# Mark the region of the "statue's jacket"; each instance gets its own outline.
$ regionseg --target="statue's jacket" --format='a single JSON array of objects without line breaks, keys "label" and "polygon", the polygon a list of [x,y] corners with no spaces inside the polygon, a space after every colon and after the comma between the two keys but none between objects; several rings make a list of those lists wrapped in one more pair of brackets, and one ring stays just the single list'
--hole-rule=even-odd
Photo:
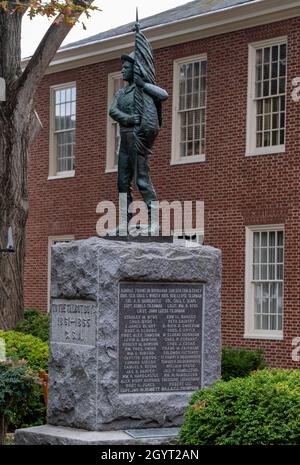
[{"label": "statue's jacket", "polygon": [[[162,101],[167,99],[168,95],[166,91],[155,85],[146,83],[143,89],[143,111],[141,117],[141,123],[139,129],[140,133],[147,132],[158,133],[160,125],[158,113],[158,106]],[[125,131],[132,130],[134,126],[131,122],[130,116],[134,115],[135,111],[134,97],[136,85],[135,84],[131,84],[117,91],[110,108],[109,115],[120,124],[120,128],[121,132]]]}]

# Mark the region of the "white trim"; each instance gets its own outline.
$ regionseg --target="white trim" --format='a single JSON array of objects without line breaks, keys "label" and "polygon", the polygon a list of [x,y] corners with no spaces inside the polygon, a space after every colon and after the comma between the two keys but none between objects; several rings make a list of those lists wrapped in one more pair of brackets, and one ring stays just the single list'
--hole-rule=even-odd
[{"label": "white trim", "polygon": [[244,332],[244,339],[270,339],[283,340],[283,331],[272,330],[268,331],[264,330],[254,330],[254,310],[253,306],[254,302],[253,287],[251,286],[252,278],[252,267],[253,245],[253,233],[261,231],[285,231],[284,224],[273,225],[265,224],[267,225],[250,225],[245,227],[245,291],[244,314],[245,323]]},{"label": "white trim", "polygon": [[207,60],[207,54],[203,52],[203,54],[184,57],[177,59],[173,61],[173,91],[172,114],[172,135],[171,152],[171,156],[170,165],[178,165],[194,163],[205,162],[205,154],[191,156],[181,157],[179,153],[180,143],[179,139],[180,135],[180,123],[178,114],[179,110],[179,73],[181,64],[187,64],[192,63],[196,61],[202,61]]},{"label": "white trim", "polygon": [[206,161],[205,155],[200,155],[192,156],[182,157],[179,159],[173,159],[173,155],[175,152],[175,148],[173,148],[173,141],[172,144],[172,155],[170,163],[170,165],[179,165],[195,163],[204,162]]},{"label": "white trim", "polygon": [[[76,102],[77,100],[77,90],[76,81],[71,81],[63,84],[55,85],[50,86],[50,99],[49,134],[49,171],[48,180],[56,179],[60,179],[67,178],[75,176],[75,171],[57,172],[56,169],[56,148],[54,142],[54,128],[55,114],[54,105],[55,107],[54,101],[55,91],[67,88],[66,89],[74,87],[76,88]],[[75,129],[75,138],[76,136],[76,127]]]},{"label": "white trim", "polygon": [[[248,4],[242,4],[196,16],[144,29],[154,49],[157,49],[194,40],[226,33],[284,20],[299,16],[300,12],[299,0],[266,0],[258,1]],[[47,74],[91,64],[119,58],[120,54],[130,50],[134,47],[134,33],[129,33],[79,45],[58,51],[48,68]],[[23,69],[29,63],[30,56],[22,61]]]},{"label": "white trim", "polygon": [[[247,117],[246,140],[246,151],[245,156],[265,155],[272,154],[279,154],[285,152],[285,145],[281,145],[258,148],[256,146],[256,112],[255,91],[255,69],[256,51],[258,48],[275,45],[280,45],[284,43],[288,44],[288,36],[282,36],[248,44],[248,78],[247,101]],[[287,81],[286,83],[286,94],[287,92]],[[285,139],[286,137],[286,131],[285,133]]]},{"label": "white trim", "polygon": [[75,170],[71,171],[61,172],[57,172],[57,174],[52,176],[48,176],[48,178],[46,179],[51,180],[64,179],[68,178],[75,177]]},{"label": "white trim", "polygon": [[274,331],[272,333],[266,332],[260,331],[262,332],[257,331],[257,333],[251,334],[244,334],[244,339],[253,339],[272,340],[277,340],[281,341],[284,339],[283,334],[282,332],[278,332]]},{"label": "white trim", "polygon": [[[247,157],[263,155],[273,155],[285,153],[286,151],[285,145],[280,145],[276,146],[272,146],[268,147],[256,148],[251,150],[247,150],[246,154],[244,155]],[[248,134],[248,130],[247,128],[247,132]]]},{"label": "white trim", "polygon": [[[114,156],[113,149],[114,145],[113,122],[107,111],[107,127],[106,154],[105,173],[113,173],[117,172],[117,166],[114,165]],[[114,79],[122,78],[121,70],[117,72],[109,73],[107,79],[107,102],[108,110],[111,104],[114,94]]]},{"label": "white trim", "polygon": [[51,247],[55,241],[71,241],[75,239],[75,235],[58,235],[56,236],[48,236],[48,264],[47,285],[47,311],[50,312],[50,297],[51,277]]}]

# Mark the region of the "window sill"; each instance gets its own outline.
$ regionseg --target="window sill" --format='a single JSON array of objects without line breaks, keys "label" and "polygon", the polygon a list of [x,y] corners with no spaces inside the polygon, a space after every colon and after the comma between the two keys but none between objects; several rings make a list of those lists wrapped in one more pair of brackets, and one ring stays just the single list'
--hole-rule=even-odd
[{"label": "window sill", "polygon": [[190,156],[179,158],[175,158],[171,159],[171,161],[170,165],[179,165],[195,163],[204,162],[206,161],[205,156],[206,155],[197,155],[195,156]]},{"label": "window sill", "polygon": [[259,333],[251,333],[244,334],[244,339],[255,339],[272,340],[276,340],[281,341],[284,339],[283,334],[284,333],[277,332],[274,334],[266,332],[263,332]]},{"label": "window sill", "polygon": [[64,172],[54,175],[48,177],[48,180],[53,180],[64,179],[68,178],[75,177],[75,171],[67,171],[69,172]]},{"label": "window sill", "polygon": [[249,151],[246,152],[245,156],[247,157],[263,155],[272,155],[281,154],[285,153],[285,145],[281,146],[268,147],[260,149],[256,149]]},{"label": "window sill", "polygon": [[114,173],[118,171],[118,167],[113,167],[115,168],[106,168],[105,170],[105,174],[108,173]]}]

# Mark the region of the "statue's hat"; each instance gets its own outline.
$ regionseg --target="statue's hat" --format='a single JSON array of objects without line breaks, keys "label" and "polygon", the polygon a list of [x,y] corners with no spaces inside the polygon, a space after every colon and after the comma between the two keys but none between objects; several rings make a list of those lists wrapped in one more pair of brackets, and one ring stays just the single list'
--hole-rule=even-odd
[{"label": "statue's hat", "polygon": [[132,63],[136,62],[135,61],[135,53],[134,51],[129,54],[130,55],[124,54],[122,55],[121,58],[122,61],[128,61]]}]

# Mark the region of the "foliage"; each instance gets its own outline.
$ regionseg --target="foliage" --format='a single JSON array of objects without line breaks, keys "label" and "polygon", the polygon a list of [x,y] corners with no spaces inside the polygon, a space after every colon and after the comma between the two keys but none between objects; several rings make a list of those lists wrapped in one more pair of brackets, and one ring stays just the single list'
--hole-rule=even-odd
[{"label": "foliage", "polygon": [[46,421],[46,410],[42,387],[39,383],[35,383],[33,387],[32,393],[30,397],[27,401],[23,406],[22,410],[17,409],[13,411],[10,417],[8,427],[9,431],[13,431],[18,428],[22,428],[43,425]]},{"label": "foliage", "polygon": [[262,350],[253,350],[233,348],[222,348],[222,379],[227,381],[233,378],[239,377],[243,377],[249,375],[252,371],[260,369],[266,368],[266,363],[264,359]]},{"label": "foliage", "polygon": [[45,342],[49,342],[49,314],[42,313],[35,309],[25,309],[24,314],[24,319],[19,321],[16,326],[14,331],[20,332],[26,334],[30,334],[40,339]]},{"label": "foliage", "polygon": [[[88,19],[90,16],[90,11],[96,10],[101,11],[98,7],[90,5],[88,1],[84,0],[52,0],[48,1],[42,0],[28,0],[24,1],[20,0],[10,1],[4,0],[0,2],[0,11],[9,14],[16,12],[23,14],[27,11],[28,15],[31,19],[37,16],[45,16],[49,18],[57,17],[55,20],[58,23],[63,21],[72,26],[78,21],[78,16],[84,13]],[[85,25],[82,21],[83,28],[86,29]]]},{"label": "foliage", "polygon": [[264,369],[253,373],[249,376],[244,378],[236,378],[227,382],[219,381],[211,388],[205,388],[194,393],[185,415],[185,420],[180,435],[181,444],[206,445],[300,445],[300,370]]},{"label": "foliage", "polygon": [[48,362],[48,345],[42,341],[38,338],[31,335],[27,335],[14,331],[0,331],[0,338],[3,338],[5,342],[6,356],[13,358],[24,359],[28,361],[28,365],[33,369],[38,371],[41,369],[47,370]]},{"label": "foliage", "polygon": [[33,371],[24,360],[8,360],[0,363],[0,427],[0,443],[4,443],[6,434],[7,426],[10,420],[14,417],[16,413],[21,416],[30,403],[31,399],[34,394],[35,386],[37,379]]}]

